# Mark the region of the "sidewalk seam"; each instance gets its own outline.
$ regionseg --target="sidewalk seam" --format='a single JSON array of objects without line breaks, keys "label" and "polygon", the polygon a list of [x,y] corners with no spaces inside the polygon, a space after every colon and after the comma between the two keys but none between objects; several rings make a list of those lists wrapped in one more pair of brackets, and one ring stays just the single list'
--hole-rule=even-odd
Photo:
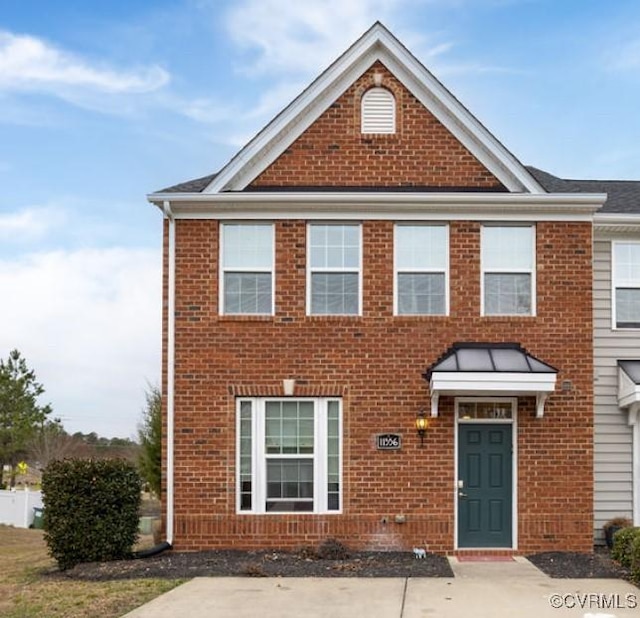
[{"label": "sidewalk seam", "polygon": [[406,598],[408,583],[408,579],[410,578],[405,578],[401,605],[400,618],[404,618],[404,611]]}]

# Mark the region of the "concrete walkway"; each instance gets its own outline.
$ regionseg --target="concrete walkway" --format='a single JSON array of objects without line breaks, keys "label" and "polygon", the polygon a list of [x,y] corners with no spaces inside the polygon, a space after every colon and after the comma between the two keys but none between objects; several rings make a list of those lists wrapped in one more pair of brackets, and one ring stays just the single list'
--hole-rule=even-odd
[{"label": "concrete walkway", "polygon": [[350,618],[361,616],[369,618],[553,618],[569,616],[576,618],[622,618],[640,615],[640,589],[618,579],[562,580],[549,578],[522,557],[508,562],[463,562],[450,558],[455,578],[196,578],[127,614],[126,618],[249,618]]}]

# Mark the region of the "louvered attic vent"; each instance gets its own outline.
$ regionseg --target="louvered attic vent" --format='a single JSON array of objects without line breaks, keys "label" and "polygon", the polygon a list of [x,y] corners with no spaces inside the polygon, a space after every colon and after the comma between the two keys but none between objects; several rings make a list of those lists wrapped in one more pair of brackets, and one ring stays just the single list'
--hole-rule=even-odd
[{"label": "louvered attic vent", "polygon": [[392,134],[396,132],[395,105],[395,100],[393,94],[389,91],[380,87],[374,87],[369,90],[363,95],[361,105],[361,132],[364,134]]}]

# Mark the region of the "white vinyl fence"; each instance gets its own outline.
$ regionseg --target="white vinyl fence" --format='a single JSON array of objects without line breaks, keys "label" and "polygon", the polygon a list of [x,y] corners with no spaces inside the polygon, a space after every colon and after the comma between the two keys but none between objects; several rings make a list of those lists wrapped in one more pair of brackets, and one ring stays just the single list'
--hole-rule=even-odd
[{"label": "white vinyl fence", "polygon": [[31,491],[27,488],[23,489],[11,490],[0,490],[0,524],[4,524],[22,528],[27,528],[33,523],[34,517],[34,507],[42,508],[42,500],[41,491]]}]

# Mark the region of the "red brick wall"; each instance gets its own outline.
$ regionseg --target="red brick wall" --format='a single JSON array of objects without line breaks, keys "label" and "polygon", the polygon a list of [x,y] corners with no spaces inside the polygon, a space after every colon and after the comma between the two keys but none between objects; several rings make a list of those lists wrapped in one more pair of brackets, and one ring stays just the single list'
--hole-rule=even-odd
[{"label": "red brick wall", "polygon": [[[305,221],[276,222],[276,317],[234,317],[218,315],[218,222],[213,220],[177,220],[175,500],[175,547],[181,549],[224,547],[294,547],[336,537],[357,548],[407,548],[420,544],[440,553],[453,551],[454,431],[453,398],[441,398],[440,417],[432,421],[422,449],[413,427],[417,410],[429,406],[428,387],[420,374],[455,341],[515,341],[560,370],[556,392],[548,399],[544,419],[535,419],[533,398],[520,398],[517,430],[519,551],[524,552],[559,549],[589,551],[592,532],[592,391],[591,224],[545,222],[537,223],[537,317],[480,317],[480,223],[467,221],[450,223],[450,268],[451,316],[393,317],[393,222],[367,221],[363,223],[364,292],[362,317],[309,317],[305,315]],[[296,395],[344,394],[344,506],[342,515],[237,515],[235,511],[235,395],[281,395],[284,377],[298,380]],[[375,451],[372,437],[379,432],[397,432],[403,435],[403,450],[391,452]],[[394,523],[395,514],[405,514],[406,524]]]},{"label": "red brick wall", "polygon": [[[322,187],[359,186],[396,187],[428,186],[433,187],[470,187],[501,190],[503,186],[380,62],[376,62],[336,101],[277,159],[251,184],[249,188],[300,186]],[[360,127],[360,100],[365,91],[374,86],[373,73],[380,73],[383,77],[382,86],[393,92],[396,100],[396,135],[362,135]]]}]

